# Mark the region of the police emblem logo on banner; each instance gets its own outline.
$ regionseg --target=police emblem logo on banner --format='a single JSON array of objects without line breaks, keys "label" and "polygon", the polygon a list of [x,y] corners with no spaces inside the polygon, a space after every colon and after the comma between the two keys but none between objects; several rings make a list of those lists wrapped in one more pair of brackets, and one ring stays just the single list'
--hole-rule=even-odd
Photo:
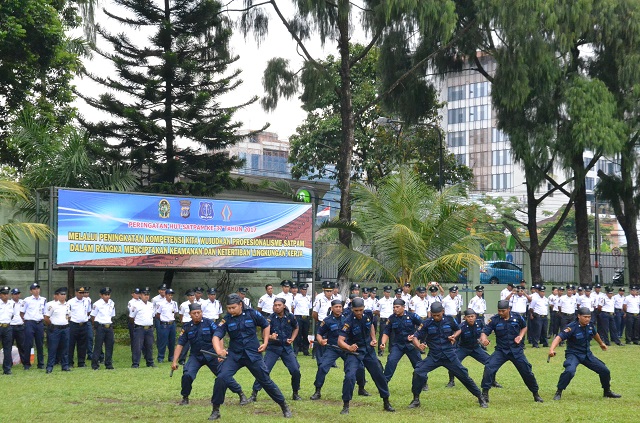
[{"label": "police emblem logo on banner", "polygon": [[164,199],[162,199],[161,201],[160,199],[158,206],[158,210],[160,218],[169,218],[170,214],[170,204],[168,200]]},{"label": "police emblem logo on banner", "polygon": [[199,211],[199,217],[204,220],[209,220],[213,219],[214,215],[213,203],[211,202],[200,202]]},{"label": "police emblem logo on banner", "polygon": [[180,216],[184,218],[188,218],[190,215],[190,209],[191,201],[187,200],[180,200],[181,209],[180,214]]}]

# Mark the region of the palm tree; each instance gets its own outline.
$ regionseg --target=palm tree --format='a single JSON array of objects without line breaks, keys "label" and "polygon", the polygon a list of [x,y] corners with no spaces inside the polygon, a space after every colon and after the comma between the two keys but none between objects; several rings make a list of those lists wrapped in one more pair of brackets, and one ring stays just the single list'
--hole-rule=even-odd
[{"label": "palm tree", "polygon": [[[25,240],[30,239],[46,240],[51,233],[47,225],[43,224],[21,222],[11,217],[6,223],[0,224],[0,257],[5,258],[10,254],[17,255],[25,250]],[[7,209],[18,201],[25,201],[28,197],[28,192],[22,186],[15,182],[4,180],[0,180],[0,204],[3,208],[7,207]]]},{"label": "palm tree", "polygon": [[463,267],[473,262],[480,262],[481,244],[493,241],[502,235],[495,233],[474,233],[473,227],[486,215],[481,207],[466,201],[463,186],[449,187],[440,193],[422,181],[419,174],[409,167],[402,167],[397,171],[383,178],[377,187],[357,182],[353,188],[353,222],[330,221],[320,227],[348,229],[362,241],[350,249],[337,244],[329,253],[338,264],[344,268],[352,279],[364,280],[371,279],[393,281],[399,286],[406,282],[423,283],[431,279],[440,280],[449,280]]}]

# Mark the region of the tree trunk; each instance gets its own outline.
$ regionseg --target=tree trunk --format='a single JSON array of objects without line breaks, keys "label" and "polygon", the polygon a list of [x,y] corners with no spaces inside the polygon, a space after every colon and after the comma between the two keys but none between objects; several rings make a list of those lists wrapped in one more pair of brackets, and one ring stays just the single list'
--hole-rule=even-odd
[{"label": "tree trunk", "polygon": [[175,275],[175,271],[173,270],[167,270],[164,272],[163,281],[162,283],[166,284],[167,288],[171,288],[174,275]]},{"label": "tree trunk", "polygon": [[75,293],[75,271],[72,267],[72,269],[68,269],[67,274],[67,279],[68,297],[73,296]]},{"label": "tree trunk", "polygon": [[527,226],[529,233],[529,239],[530,241],[528,254],[529,254],[531,269],[531,275],[532,281],[526,281],[535,284],[542,283],[541,268],[540,269],[541,258],[543,251],[540,245],[537,228],[537,213],[538,203],[535,197],[535,189],[527,182],[527,217],[528,219]]},{"label": "tree trunk", "polygon": [[572,168],[576,177],[576,191],[574,208],[575,212],[576,232],[577,247],[579,264],[579,284],[584,285],[591,284],[592,280],[591,264],[590,249],[588,212],[587,205],[586,189],[584,177],[584,161],[581,153],[574,155]]},{"label": "tree trunk", "polygon": [[[346,222],[351,220],[350,184],[351,176],[351,165],[354,141],[354,122],[350,74],[349,27],[349,7],[343,4],[347,0],[341,0],[338,9],[338,28],[340,33],[338,44],[341,62],[340,69],[340,87],[341,117],[342,129],[341,134],[340,159],[338,163],[338,185],[341,192],[339,219]],[[349,231],[339,230],[339,241],[349,249],[352,237]]]}]

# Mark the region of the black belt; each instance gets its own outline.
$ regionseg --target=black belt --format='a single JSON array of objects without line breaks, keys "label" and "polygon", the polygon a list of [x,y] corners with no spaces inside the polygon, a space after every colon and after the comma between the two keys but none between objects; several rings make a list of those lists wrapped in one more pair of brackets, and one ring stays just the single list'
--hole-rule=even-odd
[{"label": "black belt", "polygon": [[615,308],[615,311],[621,311],[622,313],[623,309],[621,308]]},{"label": "black belt", "polygon": [[612,312],[603,312],[605,311],[601,312],[604,313],[608,315],[612,316],[616,313]]},{"label": "black belt", "polygon": [[296,315],[295,317],[300,318],[304,320],[310,319],[309,318],[309,316],[300,315]]},{"label": "black belt", "polygon": [[70,324],[74,325],[83,326],[88,323],[86,322],[75,322],[71,321]]},{"label": "black belt", "polygon": [[628,314],[635,317],[639,315],[640,313],[626,313]]},{"label": "black belt", "polygon": [[547,315],[542,315],[534,312],[534,314],[533,312],[534,317],[547,317]]},{"label": "black belt", "polygon": [[141,325],[134,325],[135,328],[143,328],[145,330],[151,329],[154,326],[150,325],[145,326]]},{"label": "black belt", "polygon": [[52,329],[65,329],[69,327],[68,323],[67,325],[50,325],[49,328]]},{"label": "black belt", "polygon": [[38,324],[42,323],[42,320],[38,321],[34,320],[25,320],[25,322],[34,322],[32,323]]},{"label": "black belt", "polygon": [[484,313],[476,313],[477,315],[477,317],[484,317]]},{"label": "black belt", "polygon": [[563,312],[561,313],[567,316],[575,316],[575,312],[573,313],[565,313]]},{"label": "black belt", "polygon": [[168,326],[174,324],[175,322],[176,321],[164,322],[161,321],[160,324]]}]

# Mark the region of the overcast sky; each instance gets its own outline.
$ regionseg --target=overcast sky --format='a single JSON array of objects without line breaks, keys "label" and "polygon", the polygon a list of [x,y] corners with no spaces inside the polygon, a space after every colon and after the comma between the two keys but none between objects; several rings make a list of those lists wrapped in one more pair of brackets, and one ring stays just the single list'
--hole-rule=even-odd
[{"label": "overcast sky", "polygon": [[[220,101],[223,106],[232,106],[246,101],[255,95],[262,96],[262,74],[268,60],[273,57],[284,57],[290,60],[296,70],[301,66],[302,60],[296,52],[296,45],[275,14],[271,13],[269,36],[258,46],[253,37],[249,36],[246,40],[238,30],[234,31],[231,46],[235,54],[239,55],[239,59],[233,66],[242,70],[240,77],[244,82],[241,86]],[[293,99],[282,101],[274,112],[266,113],[258,102],[236,113],[235,120],[243,122],[243,129],[257,129],[270,122],[269,131],[277,133],[281,139],[290,137],[306,116],[297,97]],[[131,30],[120,26],[114,21],[106,17],[102,12],[103,7],[113,13],[119,10],[110,1],[102,0],[97,18],[99,23],[114,33],[125,31],[129,34]],[[115,71],[108,61],[94,54],[93,59],[85,60],[85,65],[90,72],[102,76],[114,75]],[[330,54],[337,54],[336,43],[328,44],[322,49],[318,41],[308,43],[307,47],[316,58],[323,58]],[[76,78],[75,82],[80,92],[98,94],[104,92],[103,88],[86,78]],[[101,114],[87,106],[82,100],[78,99],[76,104],[82,114],[92,120],[99,120]],[[290,1],[279,1],[280,7],[290,15],[294,12]],[[144,32],[132,33],[131,38],[141,45],[145,39]],[[108,43],[98,40],[98,47],[103,48],[110,48]]]}]

